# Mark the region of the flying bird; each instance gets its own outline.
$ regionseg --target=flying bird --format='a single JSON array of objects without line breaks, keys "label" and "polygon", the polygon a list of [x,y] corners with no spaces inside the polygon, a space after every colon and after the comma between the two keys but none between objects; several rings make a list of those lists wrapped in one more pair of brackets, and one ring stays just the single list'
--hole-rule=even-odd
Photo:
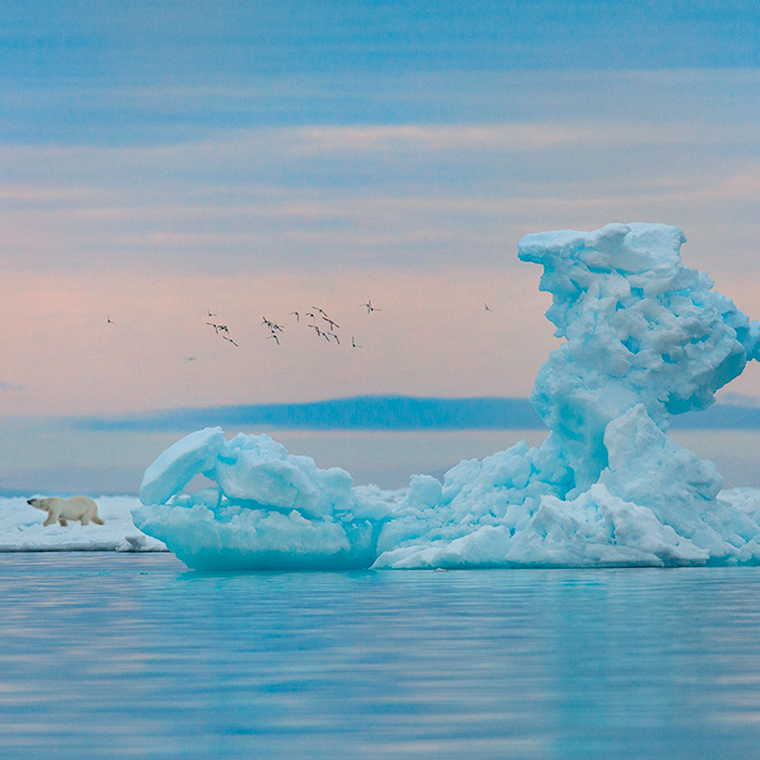
[{"label": "flying bird", "polygon": [[225,340],[236,346],[240,346],[229,336],[229,329],[227,325],[214,323],[215,322],[206,322],[206,324],[212,327],[217,335],[219,335]]},{"label": "flying bird", "polygon": [[367,308],[367,312],[368,314],[373,311],[377,311],[381,310],[372,306],[371,300],[370,299],[367,303],[361,304],[362,307],[366,307]]},{"label": "flying bird", "polygon": [[261,325],[266,325],[273,332],[278,331],[283,332],[284,328],[278,324],[269,320],[264,316]]}]

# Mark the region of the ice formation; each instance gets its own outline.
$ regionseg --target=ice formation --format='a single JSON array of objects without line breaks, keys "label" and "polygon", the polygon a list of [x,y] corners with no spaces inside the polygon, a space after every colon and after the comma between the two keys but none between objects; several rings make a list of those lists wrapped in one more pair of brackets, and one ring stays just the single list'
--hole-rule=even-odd
[{"label": "ice formation", "polygon": [[[289,455],[284,447],[265,434],[258,436],[240,434],[227,442],[220,427],[194,432],[172,445],[146,470],[139,496],[145,506],[132,511],[135,524],[149,535],[169,541],[170,549],[188,566],[200,569],[342,569],[369,567],[376,558],[377,536],[390,515],[390,505],[377,496],[355,497],[362,489],[352,488],[352,477],[342,468],[319,469],[310,457]],[[217,483],[216,487],[206,488],[191,494],[178,494],[195,475],[202,473]],[[378,489],[364,489],[368,493]]]},{"label": "ice formation", "polygon": [[[554,296],[547,315],[564,341],[539,371],[531,401],[552,432],[538,450],[522,442],[482,460],[463,461],[446,473],[443,484],[431,476],[414,475],[407,489],[391,492],[370,486],[354,487],[350,475],[339,467],[321,471],[309,457],[293,456],[269,437],[239,435],[228,442],[220,428],[198,431],[171,446],[146,472],[140,494],[143,505],[132,512],[137,527],[162,541],[190,567],[205,569],[304,569],[559,566],[588,567],[760,563],[760,512],[755,505],[718,497],[723,481],[713,464],[680,447],[666,435],[669,415],[703,409],[714,401],[714,392],[741,373],[748,359],[760,359],[760,323],[750,320],[728,299],[714,291],[711,279],[681,263],[682,230],[665,224],[612,224],[594,232],[559,231],[528,235],[519,242],[519,259],[544,266],[540,287]],[[179,493],[198,472],[207,475],[217,486],[192,494]]]}]

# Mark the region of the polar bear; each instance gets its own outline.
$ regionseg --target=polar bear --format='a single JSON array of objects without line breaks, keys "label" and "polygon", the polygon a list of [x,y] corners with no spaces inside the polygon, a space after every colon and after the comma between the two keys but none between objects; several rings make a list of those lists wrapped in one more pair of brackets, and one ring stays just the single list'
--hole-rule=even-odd
[{"label": "polar bear", "polygon": [[102,526],[104,522],[97,514],[97,505],[95,501],[86,496],[79,495],[65,498],[60,497],[40,498],[29,499],[27,503],[40,510],[48,512],[48,516],[43,523],[45,527],[58,521],[62,527],[67,525],[67,519],[80,520],[81,525],[87,525],[90,521]]}]

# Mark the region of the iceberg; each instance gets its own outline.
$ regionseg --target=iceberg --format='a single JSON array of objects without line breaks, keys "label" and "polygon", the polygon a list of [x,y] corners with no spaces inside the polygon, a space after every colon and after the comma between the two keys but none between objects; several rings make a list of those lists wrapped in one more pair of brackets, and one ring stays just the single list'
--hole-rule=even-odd
[{"label": "iceberg", "polygon": [[[721,494],[722,479],[715,466],[681,447],[667,435],[670,416],[712,405],[715,392],[742,372],[748,360],[760,359],[760,323],[750,320],[727,298],[714,290],[710,277],[681,263],[680,248],[686,238],[679,228],[662,224],[611,224],[591,233],[566,230],[527,235],[519,242],[519,259],[543,266],[540,289],[552,293],[553,303],[545,314],[563,341],[540,369],[530,401],[551,432],[539,449],[522,442],[482,460],[462,461],[445,474],[443,483],[429,475],[413,475],[408,488],[388,492],[373,486],[354,486],[350,474],[339,468],[319,469],[311,458],[291,455],[268,435],[239,435],[228,441],[219,427],[196,432],[172,445],[146,471],[133,521],[141,531],[162,541],[190,568],[252,570],[387,568],[575,567],[727,565],[760,563],[760,504],[756,498]],[[195,475],[203,474],[215,485],[190,494],[179,493]]]}]

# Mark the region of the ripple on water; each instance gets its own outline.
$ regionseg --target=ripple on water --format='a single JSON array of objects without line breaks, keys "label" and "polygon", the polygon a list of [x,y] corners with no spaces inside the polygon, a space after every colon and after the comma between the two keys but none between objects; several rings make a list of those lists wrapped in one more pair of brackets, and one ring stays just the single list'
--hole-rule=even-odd
[{"label": "ripple on water", "polygon": [[140,757],[187,758],[291,757],[326,758],[677,758],[755,758],[760,723],[760,568],[407,572],[204,574],[189,572],[171,555],[70,554],[0,555],[0,754],[4,759]]}]

